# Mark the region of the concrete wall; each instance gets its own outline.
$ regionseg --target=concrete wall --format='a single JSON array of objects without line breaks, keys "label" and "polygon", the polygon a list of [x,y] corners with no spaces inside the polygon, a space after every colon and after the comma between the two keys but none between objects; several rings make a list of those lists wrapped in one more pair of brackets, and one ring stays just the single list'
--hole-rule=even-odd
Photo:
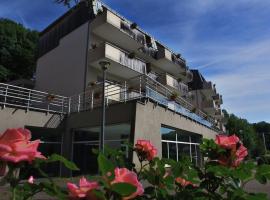
[{"label": "concrete wall", "polygon": [[59,45],[54,49],[49,52],[38,59],[37,65],[36,78],[36,89],[39,90],[57,94],[62,95],[69,96],[80,93],[84,90],[85,85],[86,61],[87,39],[88,27],[88,23],[86,23],[81,26],[60,40]]},{"label": "concrete wall", "polygon": [[48,114],[43,112],[31,111],[26,112],[24,109],[6,108],[0,110],[0,134],[4,132],[6,129],[11,128],[18,128],[26,126],[30,126],[43,127],[48,121],[51,118],[52,114]]},{"label": "concrete wall", "polygon": [[214,131],[204,126],[185,117],[171,111],[161,106],[157,106],[156,104],[149,101],[144,105],[137,103],[136,106],[135,127],[135,131],[134,136],[135,134],[134,142],[138,139],[146,139],[151,140],[152,143],[158,148],[159,156],[163,155],[162,154],[161,133],[160,131],[161,125],[165,125],[171,127],[184,130],[202,135],[205,138],[215,138],[217,132]]}]

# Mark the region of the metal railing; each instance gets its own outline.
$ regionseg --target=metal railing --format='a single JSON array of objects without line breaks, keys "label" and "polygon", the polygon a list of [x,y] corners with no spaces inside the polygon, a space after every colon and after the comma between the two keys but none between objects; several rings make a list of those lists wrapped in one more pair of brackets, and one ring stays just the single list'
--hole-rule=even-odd
[{"label": "metal railing", "polygon": [[36,110],[49,112],[62,113],[67,113],[69,109],[69,98],[67,97],[61,96],[35,90],[25,88],[7,84],[3,83],[0,83],[0,103],[3,107],[10,106],[18,108],[24,108],[27,110]]},{"label": "metal railing", "polygon": [[[117,103],[121,103],[137,99],[148,98],[172,110],[206,126],[211,127],[215,124],[215,120],[204,113],[182,97],[178,96],[174,96],[174,92],[166,87],[162,84],[146,75],[141,75],[121,84],[113,82],[106,81],[105,88],[105,98],[107,106]],[[16,86],[0,83],[0,105],[4,106],[12,106],[18,108],[22,108],[49,112],[66,114],[93,109],[102,105],[102,81],[90,87],[83,93],[69,97],[60,96]],[[59,120],[52,120],[55,124]]]},{"label": "metal railing", "polygon": [[[160,83],[145,75],[141,75],[121,84],[106,81],[105,92],[105,98],[107,106],[117,103],[121,103],[129,101],[136,99],[148,98],[168,108],[208,127],[212,127],[214,123],[214,119],[213,119],[197,108],[182,97],[177,97],[172,100],[174,92],[169,89]],[[70,112],[80,112],[85,110],[89,110],[93,109],[102,105],[102,83],[97,83],[97,84],[88,89],[86,92],[70,97]]]}]

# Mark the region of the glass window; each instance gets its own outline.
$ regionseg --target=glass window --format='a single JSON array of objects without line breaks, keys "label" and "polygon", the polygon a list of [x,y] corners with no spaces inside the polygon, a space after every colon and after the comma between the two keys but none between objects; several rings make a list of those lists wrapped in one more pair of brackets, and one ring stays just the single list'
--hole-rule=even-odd
[{"label": "glass window", "polygon": [[201,164],[200,157],[199,146],[201,139],[201,135],[192,133],[187,131],[174,129],[166,127],[161,127],[162,143],[162,156],[165,158],[170,158],[178,161],[179,160],[183,157],[188,157],[195,165],[199,165]]},{"label": "glass window", "polygon": [[[74,172],[73,175],[88,174],[95,174],[98,172],[97,163],[97,159],[96,155],[91,151],[94,149],[99,149],[99,142],[100,126],[96,127],[82,128],[74,130],[73,151],[73,161],[77,164],[80,169],[80,172]],[[105,140],[105,146],[115,149],[120,149],[126,152],[126,155],[128,158],[129,152],[128,146],[126,144],[130,139],[130,134],[131,128],[129,123],[122,123],[124,124],[106,125],[104,138]]]}]

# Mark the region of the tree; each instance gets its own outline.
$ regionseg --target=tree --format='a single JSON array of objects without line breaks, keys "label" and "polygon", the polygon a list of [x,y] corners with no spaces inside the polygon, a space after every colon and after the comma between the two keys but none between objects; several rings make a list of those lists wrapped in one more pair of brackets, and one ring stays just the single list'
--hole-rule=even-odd
[{"label": "tree", "polygon": [[255,157],[264,154],[264,150],[263,145],[261,138],[257,135],[255,129],[254,129],[252,124],[251,124],[245,119],[240,118],[236,116],[233,114],[229,114],[225,111],[222,112],[226,113],[224,115],[227,121],[226,127],[227,131],[231,134],[235,134],[242,140],[244,144],[249,150],[249,154],[251,157]]},{"label": "tree", "polygon": [[32,77],[35,70],[37,54],[38,32],[36,31],[27,29],[20,24],[8,19],[0,18],[0,81],[3,82],[17,79],[24,78],[28,79]]}]

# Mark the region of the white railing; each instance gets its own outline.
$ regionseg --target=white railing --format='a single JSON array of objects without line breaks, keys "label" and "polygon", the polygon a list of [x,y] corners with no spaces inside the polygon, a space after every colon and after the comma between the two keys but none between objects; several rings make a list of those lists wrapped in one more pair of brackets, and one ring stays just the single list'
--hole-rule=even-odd
[{"label": "white railing", "polygon": [[[149,98],[153,100],[194,120],[205,125],[210,126],[214,124],[214,120],[208,116],[202,111],[198,109],[188,101],[181,97],[176,97],[172,102],[171,96],[175,93],[160,83],[145,75],[142,75],[135,78],[131,79],[127,82],[125,81],[122,85],[114,83],[107,81],[105,88],[105,97],[106,105],[108,106],[112,104],[121,103],[129,101],[136,99]],[[86,92],[70,97],[70,112],[78,112],[86,110],[90,110],[102,105],[102,83],[98,83],[88,88]]]},{"label": "white railing", "polygon": [[39,91],[16,86],[2,83],[0,83],[0,103],[3,107],[10,106],[18,108],[24,108],[27,110],[36,110],[49,112],[62,113],[67,113],[69,109],[69,98],[67,97],[61,96]]},{"label": "white railing", "polygon": [[[90,87],[83,93],[69,97],[61,96],[11,85],[0,83],[0,105],[4,106],[11,106],[21,108],[50,112],[67,114],[77,112],[93,109],[102,105],[102,83],[100,82]],[[155,80],[145,75],[141,75],[121,84],[106,81],[105,88],[105,97],[106,105],[108,106],[112,104],[121,103],[137,99],[147,98],[168,107],[169,109],[173,110],[209,127],[214,124],[214,120],[208,116],[189,102],[180,96],[172,98],[174,92]]]}]

